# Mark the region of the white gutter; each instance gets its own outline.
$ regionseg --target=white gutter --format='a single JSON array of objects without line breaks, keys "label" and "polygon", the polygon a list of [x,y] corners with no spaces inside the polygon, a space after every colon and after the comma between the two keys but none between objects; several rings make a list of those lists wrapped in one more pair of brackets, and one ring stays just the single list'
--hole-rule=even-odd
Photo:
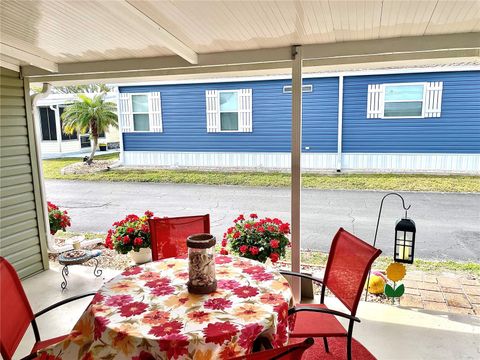
[{"label": "white gutter", "polygon": [[[37,106],[37,102],[41,99],[47,97],[50,93],[53,87],[50,83],[44,83],[41,92],[33,95],[31,98],[32,111],[32,115],[35,128],[37,129],[36,134],[37,138],[35,144],[39,161],[40,161],[41,157],[40,134],[40,120],[39,111]],[[50,233],[48,210],[46,198],[45,190],[44,186],[41,186],[41,193],[43,201],[43,209],[45,226],[46,232],[47,244],[47,248],[48,252],[53,253],[57,253],[61,251],[56,246]],[[42,182],[44,180],[42,165],[38,166],[39,176]]]},{"label": "white gutter", "polygon": [[343,126],[343,87],[344,75],[339,76],[338,109],[338,125],[337,136],[338,134],[337,143],[337,172],[341,172],[342,168],[342,148]]}]

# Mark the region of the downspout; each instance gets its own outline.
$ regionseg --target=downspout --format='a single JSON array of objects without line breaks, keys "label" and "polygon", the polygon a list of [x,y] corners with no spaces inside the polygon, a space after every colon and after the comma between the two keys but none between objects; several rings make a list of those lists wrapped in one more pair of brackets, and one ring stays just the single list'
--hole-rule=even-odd
[{"label": "downspout", "polygon": [[[32,113],[34,123],[37,130],[36,134],[37,138],[35,142],[37,152],[40,164],[41,162],[41,154],[40,139],[39,137],[40,133],[39,129],[40,119],[37,104],[38,100],[47,97],[51,92],[53,86],[48,83],[44,83],[42,90],[40,93],[35,94],[31,97]],[[46,199],[43,202],[43,211],[45,218],[47,245],[48,252],[53,253],[59,252],[54,243],[53,238],[50,234],[49,220],[48,215],[48,210],[47,206],[45,190],[44,186],[41,186],[42,199]],[[44,179],[42,166],[38,166],[39,175],[42,182]]]},{"label": "downspout", "polygon": [[338,128],[337,132],[338,136],[337,143],[337,172],[341,172],[342,168],[342,148],[343,126],[343,90],[344,76],[340,74],[339,78],[338,107]]}]

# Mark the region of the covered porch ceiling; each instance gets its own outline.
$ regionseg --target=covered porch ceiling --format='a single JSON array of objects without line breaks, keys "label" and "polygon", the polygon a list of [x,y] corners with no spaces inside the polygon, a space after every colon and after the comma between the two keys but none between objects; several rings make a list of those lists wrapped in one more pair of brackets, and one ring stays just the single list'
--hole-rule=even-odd
[{"label": "covered porch ceiling", "polygon": [[[0,4],[0,66],[21,72],[26,89],[31,82],[108,82],[145,79],[154,80],[168,76],[178,78],[185,76],[212,76],[230,74],[292,72],[291,195],[292,251],[292,270],[300,271],[300,211],[301,173],[302,73],[304,67],[316,70],[372,66],[435,64],[466,61],[477,63],[480,57],[480,2],[476,0],[455,1],[443,0],[407,1],[403,0],[313,1],[184,1],[176,0],[154,1],[123,0],[111,1],[3,0]],[[300,293],[300,284],[294,282],[293,291],[298,299]]]},{"label": "covered porch ceiling", "polygon": [[122,78],[142,79],[169,76],[187,76],[217,73],[245,73],[252,72],[277,73],[291,69],[291,45],[302,45],[304,65],[312,71],[372,66],[426,64],[442,64],[454,61],[480,61],[480,2],[475,0],[457,1],[436,0],[418,1],[373,0],[361,1],[184,1],[173,0],[153,1],[126,0],[110,1],[19,1],[7,0],[0,3],[0,19],[1,65],[13,69],[22,68],[22,73],[32,81],[110,81]]}]

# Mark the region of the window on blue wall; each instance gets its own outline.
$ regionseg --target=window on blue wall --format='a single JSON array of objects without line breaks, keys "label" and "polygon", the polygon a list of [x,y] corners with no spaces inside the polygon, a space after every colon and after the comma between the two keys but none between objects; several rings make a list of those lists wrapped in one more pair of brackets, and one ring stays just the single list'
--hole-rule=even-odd
[{"label": "window on blue wall", "polygon": [[384,111],[383,118],[391,118],[422,117],[423,113],[424,91],[424,84],[391,84],[393,85],[384,84]]},{"label": "window on blue wall", "polygon": [[131,95],[132,103],[132,111],[133,119],[134,131],[150,131],[149,120],[149,112],[148,99],[148,95]]},{"label": "window on blue wall", "polygon": [[235,91],[222,91],[219,93],[220,103],[220,131],[239,131],[238,120],[238,93]]}]

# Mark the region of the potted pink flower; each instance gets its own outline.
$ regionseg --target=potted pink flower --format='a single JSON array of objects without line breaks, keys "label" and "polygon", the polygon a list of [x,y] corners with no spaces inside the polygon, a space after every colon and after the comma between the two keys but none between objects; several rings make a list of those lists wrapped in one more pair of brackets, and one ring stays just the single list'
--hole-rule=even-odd
[{"label": "potted pink flower", "polygon": [[274,263],[285,256],[286,249],[290,242],[287,236],[290,232],[290,225],[277,218],[270,218],[258,219],[257,214],[250,214],[249,218],[245,218],[242,213],[234,221],[234,225],[226,230],[222,243],[221,254],[228,254],[227,246],[231,252],[237,255],[251,259],[257,260],[264,263],[269,259]]}]

